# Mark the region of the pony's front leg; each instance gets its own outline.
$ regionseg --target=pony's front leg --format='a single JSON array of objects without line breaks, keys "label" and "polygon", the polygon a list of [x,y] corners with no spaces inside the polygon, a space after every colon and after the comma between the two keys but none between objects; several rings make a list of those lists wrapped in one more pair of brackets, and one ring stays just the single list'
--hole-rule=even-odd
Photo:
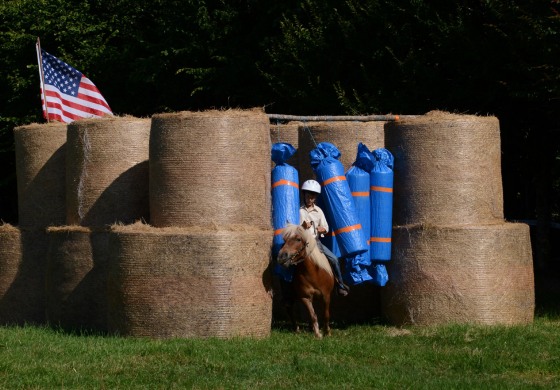
[{"label": "pony's front leg", "polygon": [[300,298],[307,309],[310,317],[310,323],[314,333],[317,338],[322,338],[322,335],[319,328],[318,320],[317,316],[313,307],[312,300],[311,298]]},{"label": "pony's front leg", "polygon": [[297,323],[296,314],[295,312],[296,306],[294,302],[292,302],[287,309],[292,325],[293,330],[295,333],[299,333],[300,331],[299,327]]},{"label": "pony's front leg", "polygon": [[330,321],[330,294],[326,294],[328,295],[323,295],[324,313],[324,332],[326,336],[330,336],[331,334]]}]

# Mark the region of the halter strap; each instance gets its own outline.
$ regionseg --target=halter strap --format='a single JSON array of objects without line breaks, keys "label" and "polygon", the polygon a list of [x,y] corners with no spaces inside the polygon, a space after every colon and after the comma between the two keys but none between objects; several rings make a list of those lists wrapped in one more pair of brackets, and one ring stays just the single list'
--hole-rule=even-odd
[{"label": "halter strap", "polygon": [[[308,246],[308,242],[306,242],[297,252],[290,256],[287,262],[291,265],[296,265],[304,261],[305,259],[305,257],[301,256],[302,251]],[[299,260],[297,261],[293,261],[293,259],[297,258],[299,255]]]}]

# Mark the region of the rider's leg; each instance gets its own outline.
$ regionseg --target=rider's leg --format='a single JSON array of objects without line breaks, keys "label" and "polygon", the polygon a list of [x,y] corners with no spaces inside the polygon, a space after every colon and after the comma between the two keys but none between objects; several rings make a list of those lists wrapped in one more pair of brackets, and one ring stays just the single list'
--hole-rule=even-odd
[{"label": "rider's leg", "polygon": [[349,288],[344,284],[339,263],[339,260],[337,256],[333,254],[331,250],[330,250],[325,246],[317,239],[317,244],[320,250],[324,253],[328,260],[333,270],[334,275],[337,282],[338,290],[337,290],[340,295],[345,296],[348,294]]}]

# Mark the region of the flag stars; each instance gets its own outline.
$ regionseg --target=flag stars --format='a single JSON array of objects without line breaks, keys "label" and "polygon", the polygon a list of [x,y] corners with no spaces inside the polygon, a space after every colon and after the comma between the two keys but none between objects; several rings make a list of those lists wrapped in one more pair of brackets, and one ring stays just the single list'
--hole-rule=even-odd
[{"label": "flag stars", "polygon": [[[41,49],[42,57],[42,67],[45,87],[49,92],[46,96],[43,110],[46,117],[63,122],[68,123],[80,118],[91,117],[98,117],[113,113],[110,108],[93,83],[80,72],[69,65]],[[87,84],[84,88],[84,94],[80,93],[80,86]]]},{"label": "flag stars", "polygon": [[43,68],[45,79],[45,83],[52,85],[66,94],[73,96],[77,96],[78,94],[79,84],[82,77],[82,74],[74,68],[46,52],[42,50]]}]

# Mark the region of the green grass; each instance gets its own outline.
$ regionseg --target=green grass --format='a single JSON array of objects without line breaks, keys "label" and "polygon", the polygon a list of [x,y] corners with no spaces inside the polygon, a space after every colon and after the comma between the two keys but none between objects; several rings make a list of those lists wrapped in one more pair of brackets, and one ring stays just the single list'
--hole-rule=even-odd
[{"label": "green grass", "polygon": [[376,388],[387,389],[523,389],[560,388],[560,318],[539,316],[531,326],[454,326],[397,328],[380,325],[364,325],[333,329],[333,337],[315,340],[310,332],[294,334],[286,330],[274,329],[270,337],[262,340],[243,339],[221,340],[214,339],[198,340],[186,339],[162,340],[122,338],[97,335],[77,335],[40,327],[0,327],[0,389],[106,389],[131,388],[154,389],[213,388],[262,389],[281,388],[336,389]]}]

